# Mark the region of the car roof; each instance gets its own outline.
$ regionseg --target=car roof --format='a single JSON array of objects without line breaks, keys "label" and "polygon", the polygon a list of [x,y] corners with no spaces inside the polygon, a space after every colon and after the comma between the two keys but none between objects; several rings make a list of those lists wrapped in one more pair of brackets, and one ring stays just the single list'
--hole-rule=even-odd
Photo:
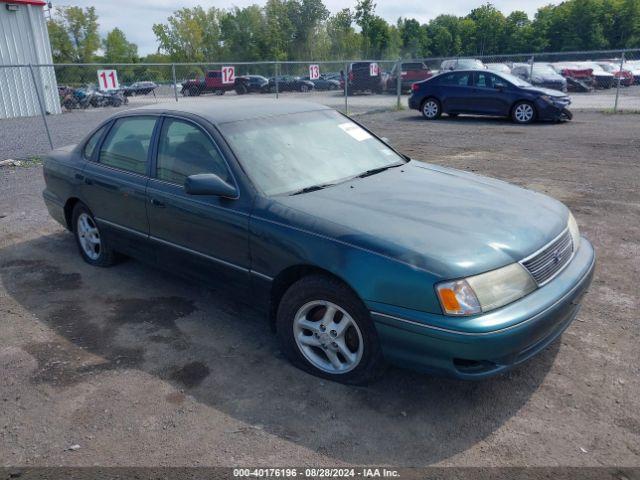
[{"label": "car roof", "polygon": [[225,123],[291,114],[323,110],[333,110],[329,107],[312,102],[277,99],[258,99],[254,98],[225,100],[211,98],[208,102],[204,99],[182,101],[178,103],[157,104],[128,110],[122,113],[123,116],[139,113],[168,113],[197,115],[216,125]]}]

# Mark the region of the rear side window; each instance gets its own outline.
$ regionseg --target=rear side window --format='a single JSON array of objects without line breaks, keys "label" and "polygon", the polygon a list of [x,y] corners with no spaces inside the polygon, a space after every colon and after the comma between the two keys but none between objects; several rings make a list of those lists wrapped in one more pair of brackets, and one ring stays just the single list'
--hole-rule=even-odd
[{"label": "rear side window", "polygon": [[181,185],[183,185],[187,176],[204,173],[212,173],[217,175],[226,182],[232,182],[224,160],[216,147],[208,136],[198,127],[188,122],[176,119],[168,118],[163,122],[158,150],[156,175],[158,179]]},{"label": "rear side window", "polygon": [[460,73],[456,72],[454,73],[450,73],[442,75],[437,83],[441,85],[464,86],[468,86],[469,80],[469,73]]},{"label": "rear side window", "polygon": [[103,134],[106,128],[106,125],[96,131],[90,138],[86,143],[83,150],[83,157],[89,161],[92,157],[97,145]]},{"label": "rear side window", "polygon": [[142,174],[146,173],[147,158],[153,132],[157,117],[141,117],[120,118],[116,121],[102,145],[99,159],[100,163],[113,167],[135,173]]}]

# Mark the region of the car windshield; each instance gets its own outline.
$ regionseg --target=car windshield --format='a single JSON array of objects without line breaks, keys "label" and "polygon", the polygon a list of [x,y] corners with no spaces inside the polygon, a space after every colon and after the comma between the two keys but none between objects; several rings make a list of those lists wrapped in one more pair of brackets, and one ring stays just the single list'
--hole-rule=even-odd
[{"label": "car windshield", "polygon": [[324,186],[346,180],[372,170],[403,164],[406,160],[346,117],[332,110],[315,111],[222,124],[220,128],[250,178],[267,195],[274,195],[297,192],[301,190]]},{"label": "car windshield", "polygon": [[555,76],[556,75],[556,71],[549,65],[538,65],[534,64],[533,68],[533,72],[539,74],[553,75]]},{"label": "car windshield", "polygon": [[502,78],[506,80],[512,84],[519,87],[531,87],[532,85],[524,80],[511,74],[499,72],[496,72],[497,75]]},{"label": "car windshield", "polygon": [[420,63],[403,63],[402,65],[402,69],[405,70],[425,70],[426,68],[424,64]]},{"label": "car windshield", "polygon": [[585,65],[584,63],[584,68],[589,68],[591,69],[595,72],[602,72],[606,71],[599,65],[594,63],[586,63]]},{"label": "car windshield", "polygon": [[458,59],[456,64],[456,68],[459,69],[465,69],[484,68],[484,64],[479,60],[473,59]]}]

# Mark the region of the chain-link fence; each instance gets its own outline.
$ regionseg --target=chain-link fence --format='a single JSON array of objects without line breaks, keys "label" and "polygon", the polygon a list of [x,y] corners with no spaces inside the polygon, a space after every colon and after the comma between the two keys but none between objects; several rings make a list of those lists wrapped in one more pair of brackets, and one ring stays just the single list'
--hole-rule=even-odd
[{"label": "chain-link fence", "polygon": [[14,65],[0,66],[0,160],[11,158],[28,158],[79,140],[91,129],[117,110],[165,102],[228,102],[238,98],[302,99],[323,104],[350,114],[405,108],[412,84],[447,70],[483,68],[516,76],[537,86],[569,92],[574,110],[590,109],[604,111],[640,111],[640,50],[575,52],[391,60],[356,60],[352,61],[181,63]]}]

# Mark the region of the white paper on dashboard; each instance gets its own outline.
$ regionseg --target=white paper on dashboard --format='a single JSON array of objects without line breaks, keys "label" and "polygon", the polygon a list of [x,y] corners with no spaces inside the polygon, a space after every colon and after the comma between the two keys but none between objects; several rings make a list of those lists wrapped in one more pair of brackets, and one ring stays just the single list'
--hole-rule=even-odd
[{"label": "white paper on dashboard", "polygon": [[357,125],[352,123],[344,123],[338,125],[344,132],[351,136],[358,141],[362,141],[367,139],[372,138],[370,134],[363,129]]}]

